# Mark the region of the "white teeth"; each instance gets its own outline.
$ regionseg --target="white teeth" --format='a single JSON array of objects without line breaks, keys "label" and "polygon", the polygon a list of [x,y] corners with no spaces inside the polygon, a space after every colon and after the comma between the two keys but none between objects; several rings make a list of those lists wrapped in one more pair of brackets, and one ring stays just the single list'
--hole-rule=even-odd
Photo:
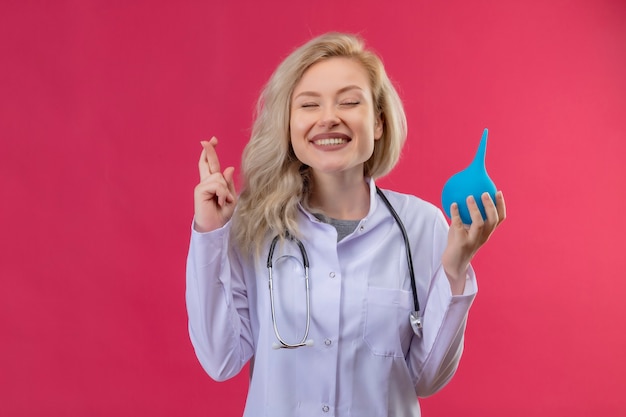
[{"label": "white teeth", "polygon": [[336,138],[329,138],[327,139],[322,139],[314,142],[318,145],[326,146],[324,145],[337,145],[342,144],[347,142],[347,140],[346,139]]}]

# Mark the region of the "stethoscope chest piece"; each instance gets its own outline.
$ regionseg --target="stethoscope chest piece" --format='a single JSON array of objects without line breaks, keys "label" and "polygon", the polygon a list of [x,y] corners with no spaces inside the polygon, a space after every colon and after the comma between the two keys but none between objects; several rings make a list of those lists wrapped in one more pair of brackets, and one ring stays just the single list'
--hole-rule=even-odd
[{"label": "stethoscope chest piece", "polygon": [[423,326],[422,319],[420,316],[419,311],[414,311],[410,313],[409,318],[410,323],[416,336],[421,338],[422,336],[422,328]]}]

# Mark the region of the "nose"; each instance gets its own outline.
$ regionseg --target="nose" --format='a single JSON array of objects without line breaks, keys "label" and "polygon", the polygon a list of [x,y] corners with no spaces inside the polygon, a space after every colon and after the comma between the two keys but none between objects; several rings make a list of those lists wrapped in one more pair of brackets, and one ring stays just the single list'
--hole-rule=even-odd
[{"label": "nose", "polygon": [[318,124],[322,127],[329,128],[335,127],[340,123],[340,119],[337,114],[336,110],[334,106],[327,106],[323,108],[322,114],[321,112],[320,117]]}]

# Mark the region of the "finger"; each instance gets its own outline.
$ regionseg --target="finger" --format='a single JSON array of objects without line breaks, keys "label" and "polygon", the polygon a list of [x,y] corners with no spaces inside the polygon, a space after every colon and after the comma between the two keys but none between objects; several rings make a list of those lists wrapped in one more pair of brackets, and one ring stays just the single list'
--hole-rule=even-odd
[{"label": "finger", "polygon": [[499,221],[498,214],[496,207],[488,192],[484,192],[481,196],[481,198],[485,212],[487,218],[485,222],[490,230],[493,230],[497,225]]},{"label": "finger", "polygon": [[209,201],[213,199],[217,200],[218,205],[223,206],[227,200],[233,200],[230,190],[222,174],[212,174],[204,181],[199,183],[196,187],[196,191],[200,201]]},{"label": "finger", "polygon": [[480,234],[484,226],[484,220],[481,213],[477,203],[473,195],[467,197],[466,201],[471,219],[472,219],[472,223],[470,228],[470,232],[474,237],[478,234]]},{"label": "finger", "polygon": [[502,191],[498,191],[496,194],[496,207],[498,214],[498,224],[502,223],[502,221],[504,221],[506,217],[506,206]]},{"label": "finger", "polygon": [[228,187],[230,194],[229,198],[227,198],[227,202],[230,203],[234,202],[236,198],[236,192],[234,180],[234,167],[229,167],[224,170],[224,178]]},{"label": "finger", "polygon": [[460,216],[459,205],[455,202],[451,204],[450,208],[451,222],[451,226],[457,228],[463,228],[464,226],[463,222]]},{"label": "finger", "polygon": [[218,156],[215,147],[218,143],[216,137],[212,137],[210,141],[204,143],[203,145],[206,151],[206,159],[208,164],[209,172],[212,173],[216,173],[220,172],[220,165]]},{"label": "finger", "polygon": [[206,179],[210,174],[210,173],[206,156],[206,149],[205,145],[208,142],[204,141],[200,141],[203,148],[200,157],[198,164],[200,180],[202,181]]}]

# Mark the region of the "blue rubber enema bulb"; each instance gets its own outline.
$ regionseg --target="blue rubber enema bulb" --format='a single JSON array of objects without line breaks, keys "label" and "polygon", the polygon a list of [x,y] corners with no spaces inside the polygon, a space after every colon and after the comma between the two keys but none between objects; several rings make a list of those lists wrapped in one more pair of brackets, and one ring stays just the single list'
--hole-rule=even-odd
[{"label": "blue rubber enema bulb", "polygon": [[485,159],[488,133],[488,129],[485,128],[477,151],[473,160],[469,166],[463,170],[453,175],[445,184],[442,191],[442,207],[449,218],[451,218],[450,207],[454,201],[458,204],[461,219],[464,224],[470,225],[472,221],[467,205],[466,200],[468,196],[472,195],[477,203],[483,218],[486,219],[485,210],[481,200],[481,196],[484,192],[488,192],[495,203],[496,186],[487,173],[485,165]]}]

